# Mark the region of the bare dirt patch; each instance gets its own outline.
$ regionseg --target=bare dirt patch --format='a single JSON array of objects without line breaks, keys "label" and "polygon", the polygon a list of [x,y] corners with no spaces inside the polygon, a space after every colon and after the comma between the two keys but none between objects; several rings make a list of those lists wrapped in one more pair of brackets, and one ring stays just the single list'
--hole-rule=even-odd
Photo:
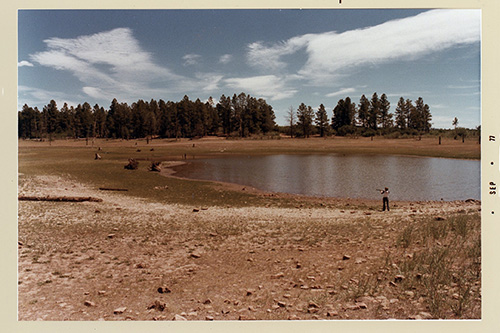
[{"label": "bare dirt patch", "polygon": [[[207,320],[378,319],[481,318],[480,202],[393,202],[391,212],[382,212],[370,202],[353,203],[347,200],[298,199],[294,207],[228,207],[168,204],[132,197],[120,192],[101,191],[66,177],[21,175],[19,186],[20,195],[45,195],[88,196],[100,198],[102,202],[61,203],[57,202],[19,202],[19,320]],[[311,200],[324,206],[302,205],[302,200]]]}]

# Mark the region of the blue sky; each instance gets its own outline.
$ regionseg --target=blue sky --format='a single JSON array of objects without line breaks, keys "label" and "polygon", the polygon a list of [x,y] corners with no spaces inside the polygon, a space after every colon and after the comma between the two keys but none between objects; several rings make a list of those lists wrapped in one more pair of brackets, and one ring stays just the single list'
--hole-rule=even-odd
[{"label": "blue sky", "polygon": [[265,100],[273,106],[278,124],[286,124],[285,115],[291,105],[295,110],[301,102],[316,109],[322,102],[331,116],[331,111],[339,99],[349,96],[356,104],[364,93],[369,99],[374,92],[387,94],[393,113],[400,96],[414,100],[421,96],[431,109],[433,126],[437,128],[451,128],[452,118],[459,117],[459,126],[474,128],[480,124],[480,10],[415,10],[375,9],[297,10],[20,10],[18,18],[18,108],[25,104],[41,109],[53,98],[60,107],[65,102],[71,105],[87,102],[108,108],[113,98],[126,103],[149,99],[180,101],[184,95],[205,101],[211,96],[217,101],[222,94],[229,96],[243,92]]}]

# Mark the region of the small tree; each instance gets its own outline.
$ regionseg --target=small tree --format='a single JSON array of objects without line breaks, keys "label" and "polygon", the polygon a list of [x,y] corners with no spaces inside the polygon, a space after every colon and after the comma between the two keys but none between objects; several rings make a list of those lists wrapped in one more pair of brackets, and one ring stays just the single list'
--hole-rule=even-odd
[{"label": "small tree", "polygon": [[302,102],[297,110],[298,125],[302,130],[304,137],[309,137],[311,133],[311,129],[314,118],[314,114],[313,109],[309,106],[307,106],[303,103]]}]

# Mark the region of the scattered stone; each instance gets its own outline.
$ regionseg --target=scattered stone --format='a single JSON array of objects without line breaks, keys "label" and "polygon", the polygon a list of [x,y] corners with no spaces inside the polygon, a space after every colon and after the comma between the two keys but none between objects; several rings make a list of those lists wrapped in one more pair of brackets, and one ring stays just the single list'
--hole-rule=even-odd
[{"label": "scattered stone", "polygon": [[415,294],[413,291],[406,291],[405,294],[407,297],[411,299],[412,298],[416,295]]},{"label": "scattered stone", "polygon": [[419,316],[423,318],[421,319],[432,319],[432,315],[430,313],[426,312],[421,312],[420,311]]},{"label": "scattered stone", "polygon": [[307,311],[308,313],[312,313],[312,314],[320,312],[319,311],[319,309],[315,307],[309,307]]},{"label": "scattered stone", "polygon": [[440,216],[436,216],[434,219],[437,221],[443,221],[446,219],[444,217]]},{"label": "scattered stone", "polygon": [[201,210],[208,210],[208,207],[201,207]]},{"label": "scattered stone", "polygon": [[394,287],[397,286],[392,280],[391,282],[390,280],[389,285]]},{"label": "scattered stone", "polygon": [[169,293],[172,291],[167,287],[159,287],[157,290],[158,292],[163,294],[164,293]]},{"label": "scattered stone", "polygon": [[248,316],[241,314],[240,316],[239,314],[238,320],[242,321],[243,320],[249,320]]},{"label": "scattered stone", "polygon": [[120,307],[116,309],[112,312],[115,314],[121,314],[125,312],[127,308],[125,307]]},{"label": "scattered stone", "polygon": [[101,212],[98,208],[97,210],[96,208],[95,213],[101,213]]},{"label": "scattered stone", "polygon": [[284,307],[282,308],[286,307],[286,303],[281,301],[279,301],[278,303],[277,301],[277,305],[280,307]]},{"label": "scattered stone", "polygon": [[280,272],[275,275],[271,277],[277,279],[279,278],[282,278],[286,275],[282,272]]},{"label": "scattered stone", "polygon": [[85,301],[84,304],[85,306],[90,307],[94,307],[97,305],[93,302],[89,301]]},{"label": "scattered stone", "polygon": [[308,307],[311,308],[319,308],[320,306],[316,303],[313,301],[311,301],[308,303]]},{"label": "scattered stone", "polygon": [[102,290],[100,290],[99,292],[98,290],[98,295],[102,296],[106,294],[106,291]]},{"label": "scattered stone", "polygon": [[303,266],[299,263],[297,263],[296,266],[297,269],[299,269]]},{"label": "scattered stone", "polygon": [[138,269],[142,269],[146,268],[145,265],[141,264],[143,263],[139,263],[134,266]]},{"label": "scattered stone", "polygon": [[246,296],[250,296],[256,291],[252,289],[248,289],[246,292]]},{"label": "scattered stone", "polygon": [[186,321],[188,320],[184,317],[178,314],[176,314],[172,320],[175,321]]},{"label": "scattered stone", "polygon": [[360,309],[367,309],[367,305],[365,303],[361,302],[362,303],[357,303],[357,307],[358,305]]},{"label": "scattered stone", "polygon": [[195,208],[194,207],[193,212],[198,212],[201,210],[197,208]]},{"label": "scattered stone", "polygon": [[296,315],[292,314],[294,315],[290,315],[288,318],[288,320],[301,320],[301,318]]},{"label": "scattered stone", "polygon": [[253,312],[257,311],[253,306],[249,306],[248,309],[248,310]]},{"label": "scattered stone", "polygon": [[209,299],[207,299],[202,303],[206,305],[207,305],[212,303],[213,302]]},{"label": "scattered stone", "polygon": [[286,298],[291,298],[291,295],[289,294],[284,294],[283,297]]},{"label": "scattered stone", "polygon": [[111,239],[115,237],[115,234],[109,234],[108,233],[107,238]]},{"label": "scattered stone", "polygon": [[328,311],[327,313],[327,317],[335,317],[339,315],[337,311]]},{"label": "scattered stone", "polygon": [[365,212],[364,214],[368,216],[373,214],[370,212]]},{"label": "scattered stone", "polygon": [[210,238],[211,237],[215,237],[219,235],[215,232],[213,232],[209,233]]},{"label": "scattered stone", "polygon": [[212,316],[207,316],[206,315],[205,320],[209,321],[213,321],[214,319],[214,317]]},{"label": "scattered stone", "polygon": [[402,275],[396,275],[394,279],[394,282],[401,282],[405,277]]},{"label": "scattered stone", "polygon": [[351,259],[351,256],[347,255],[344,255],[342,259],[343,260],[347,260]]},{"label": "scattered stone", "polygon": [[148,310],[151,309],[155,309],[160,311],[164,311],[166,307],[166,304],[161,302],[157,300],[155,300],[155,302],[147,308]]},{"label": "scattered stone", "polygon": [[191,257],[196,259],[201,258],[201,254],[197,252],[194,252],[190,254],[190,258]]},{"label": "scattered stone", "polygon": [[359,310],[360,308],[361,307],[357,304],[353,304],[355,305],[348,305],[346,308],[346,309],[351,310]]},{"label": "scattered stone", "polygon": [[355,260],[355,264],[361,264],[365,261],[363,260],[365,259],[359,258]]}]

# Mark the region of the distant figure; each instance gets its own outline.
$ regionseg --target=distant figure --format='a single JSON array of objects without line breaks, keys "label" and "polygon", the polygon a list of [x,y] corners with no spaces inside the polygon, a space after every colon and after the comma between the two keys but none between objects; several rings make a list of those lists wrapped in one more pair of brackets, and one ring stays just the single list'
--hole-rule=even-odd
[{"label": "distant figure", "polygon": [[388,197],[390,192],[388,188],[386,186],[384,190],[381,190],[381,195],[383,195],[383,211],[385,211],[387,205],[387,210],[390,211],[389,206],[389,199]]}]

